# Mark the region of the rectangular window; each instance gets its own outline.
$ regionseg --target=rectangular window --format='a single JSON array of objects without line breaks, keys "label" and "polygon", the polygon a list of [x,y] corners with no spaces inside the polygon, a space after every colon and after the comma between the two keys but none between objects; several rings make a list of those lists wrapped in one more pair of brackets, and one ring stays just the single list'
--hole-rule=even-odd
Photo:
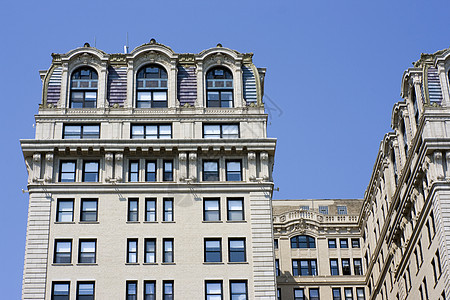
[{"label": "rectangular window", "polygon": [[275,250],[279,249],[279,246],[278,239],[274,239],[274,248]]},{"label": "rectangular window", "polygon": [[354,275],[363,275],[362,268],[362,260],[359,258],[355,258],[353,259],[354,269]]},{"label": "rectangular window", "polygon": [[341,289],[339,288],[332,288],[332,292],[333,300],[342,300],[341,297]]},{"label": "rectangular window", "polygon": [[137,300],[137,281],[127,281],[126,284],[126,300]]},{"label": "rectangular window", "polygon": [[98,182],[99,180],[99,162],[97,161],[84,161],[83,166],[83,182]]},{"label": "rectangular window", "polygon": [[156,300],[156,282],[154,281],[144,281],[144,300]]},{"label": "rectangular window", "polygon": [[340,215],[347,215],[347,206],[337,206],[337,214]]},{"label": "rectangular window", "polygon": [[145,221],[150,222],[156,222],[156,199],[154,198],[146,198],[146,210]]},{"label": "rectangular window", "polygon": [[64,125],[63,139],[99,139],[100,137],[100,125]]},{"label": "rectangular window", "polygon": [[241,161],[235,160],[227,160],[226,163],[226,181],[242,181],[242,176]]},{"label": "rectangular window", "polygon": [[339,275],[338,259],[330,259],[330,274],[333,275]]},{"label": "rectangular window", "polygon": [[163,262],[166,263],[173,263],[174,261],[174,252],[173,248],[174,240],[172,239],[167,238],[163,239]]},{"label": "rectangular window", "polygon": [[319,289],[317,288],[310,288],[309,291],[309,300],[319,300],[320,298],[319,293]]},{"label": "rectangular window", "polygon": [[348,248],[348,239],[346,238],[344,239],[340,239],[340,248]]},{"label": "rectangular window", "polygon": [[94,296],[95,284],[94,282],[77,282],[77,300],[94,300]]},{"label": "rectangular window", "polygon": [[233,280],[231,281],[230,282],[230,288],[231,300],[246,300],[248,299],[247,286],[247,281],[241,281]]},{"label": "rectangular window", "polygon": [[98,200],[96,199],[81,199],[81,208],[80,221],[85,222],[93,222],[97,221],[98,215]]},{"label": "rectangular window", "polygon": [[204,203],[203,220],[206,221],[220,221],[220,199],[204,199]]},{"label": "rectangular window", "polygon": [[244,216],[244,199],[242,198],[227,198],[227,217],[228,221],[242,221],[245,219]]},{"label": "rectangular window", "polygon": [[220,238],[216,239],[209,238],[204,240],[204,261],[207,262],[220,262],[222,261],[221,248],[221,240]]},{"label": "rectangular window", "polygon": [[438,249],[435,254],[436,259],[437,263],[438,271],[438,277],[440,277],[442,273],[441,260],[440,261],[439,249]]},{"label": "rectangular window", "polygon": [[174,298],[174,282],[172,281],[163,281],[163,300],[173,300]]},{"label": "rectangular window", "polygon": [[319,206],[319,213],[326,215],[328,215],[328,206]]},{"label": "rectangular window", "polygon": [[70,284],[69,282],[53,282],[52,285],[52,300],[69,300],[69,296]]},{"label": "rectangular window", "polygon": [[228,243],[229,249],[229,262],[246,262],[246,261],[245,238],[230,238]]},{"label": "rectangular window", "polygon": [[132,222],[137,222],[138,220],[138,198],[132,198],[128,199],[128,208],[127,221]]},{"label": "rectangular window", "polygon": [[237,124],[204,124],[203,127],[203,137],[206,138],[225,138],[223,139],[232,138],[239,138],[239,125]]},{"label": "rectangular window", "polygon": [[295,288],[294,291],[294,300],[306,300],[305,297],[304,293],[304,289],[299,288]]},{"label": "rectangular window", "polygon": [[163,165],[163,181],[173,181],[173,162],[168,160],[164,160]]},{"label": "rectangular window", "polygon": [[172,139],[172,126],[169,124],[153,124],[151,125],[131,125],[131,139]]},{"label": "rectangular window", "polygon": [[156,161],[147,161],[146,164],[146,181],[149,182],[155,182],[156,180]]},{"label": "rectangular window", "polygon": [[205,284],[206,300],[221,300],[222,298],[222,281],[205,281]]},{"label": "rectangular window", "polygon": [[144,262],[147,263],[155,263],[156,261],[156,239],[152,238],[148,238],[146,239],[145,240],[145,253]]},{"label": "rectangular window", "polygon": [[360,241],[357,237],[356,239],[351,239],[352,244],[352,248],[360,248]]},{"label": "rectangular window", "polygon": [[364,288],[356,288],[356,290],[357,300],[365,300],[365,295]]},{"label": "rectangular window", "polygon": [[130,182],[138,182],[139,180],[139,161],[131,160],[133,161],[129,161],[129,165],[128,180]]},{"label": "rectangular window", "polygon": [[59,182],[75,182],[76,176],[76,161],[61,161],[60,166]]},{"label": "rectangular window", "polygon": [[73,222],[73,212],[74,200],[72,199],[58,199],[57,202],[57,211],[56,222]]},{"label": "rectangular window", "polygon": [[331,249],[337,248],[336,241],[336,239],[328,239],[328,248],[332,248]]},{"label": "rectangular window", "polygon": [[345,275],[351,275],[350,260],[351,259],[343,259],[341,260],[342,262],[342,274]]},{"label": "rectangular window", "polygon": [[315,259],[293,259],[292,261],[293,275],[296,276],[317,276],[317,260]]},{"label": "rectangular window", "polygon": [[203,161],[203,181],[219,181],[219,165],[218,161]]},{"label": "rectangular window", "polygon": [[352,288],[344,288],[344,294],[345,300],[353,300],[353,292]]},{"label": "rectangular window", "polygon": [[171,198],[164,198],[163,203],[163,208],[164,212],[163,217],[163,221],[170,222],[171,222],[174,220],[173,213],[173,199]]},{"label": "rectangular window", "polygon": [[301,207],[300,205],[300,210],[307,211],[309,211],[309,206],[307,205],[302,205]]},{"label": "rectangular window", "polygon": [[70,264],[71,262],[72,241],[73,240],[55,240],[54,258],[53,263],[58,264]]},{"label": "rectangular window", "polygon": [[87,263],[91,264],[96,263],[96,240],[81,240],[80,238],[79,245],[79,258],[78,262],[81,263]]},{"label": "rectangular window", "polygon": [[281,288],[277,288],[277,300],[282,300],[281,295]]},{"label": "rectangular window", "polygon": [[275,259],[275,264],[276,276],[280,276],[279,260],[280,259]]},{"label": "rectangular window", "polygon": [[127,263],[137,263],[138,259],[137,254],[138,256],[138,239],[127,239]]}]

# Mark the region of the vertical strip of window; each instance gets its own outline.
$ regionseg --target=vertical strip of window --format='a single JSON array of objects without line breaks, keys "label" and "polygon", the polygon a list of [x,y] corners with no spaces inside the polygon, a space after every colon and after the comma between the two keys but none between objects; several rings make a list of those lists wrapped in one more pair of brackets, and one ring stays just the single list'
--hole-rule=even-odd
[{"label": "vertical strip of window", "polygon": [[341,297],[341,289],[339,288],[332,288],[332,292],[333,300],[342,300]]},{"label": "vertical strip of window", "polygon": [[60,165],[59,180],[61,182],[75,182],[76,174],[76,161],[61,161]]},{"label": "vertical strip of window", "polygon": [[77,300],[94,300],[95,288],[95,283],[93,282],[77,282]]},{"label": "vertical strip of window", "polygon": [[79,263],[86,263],[91,264],[96,263],[96,240],[81,240],[80,238],[79,247]]},{"label": "vertical strip of window", "polygon": [[246,300],[248,299],[247,286],[247,281],[245,280],[234,280],[230,281],[230,292],[231,298],[232,300],[236,299],[241,300]]},{"label": "vertical strip of window", "polygon": [[309,291],[309,300],[318,300],[320,299],[319,290],[318,288],[310,288]]},{"label": "vertical strip of window", "polygon": [[330,259],[330,274],[333,275],[339,275],[338,259]]},{"label": "vertical strip of window", "polygon": [[164,212],[163,217],[163,221],[170,222],[174,221],[174,217],[173,214],[174,210],[173,203],[173,199],[171,198],[164,198],[163,203],[163,208]]},{"label": "vertical strip of window", "polygon": [[52,282],[52,300],[69,300],[70,282]]},{"label": "vertical strip of window", "polygon": [[173,300],[174,298],[174,281],[163,280],[163,300]]},{"label": "vertical strip of window", "polygon": [[56,222],[73,222],[74,203],[74,199],[58,199],[57,202],[57,209]]},{"label": "vertical strip of window", "polygon": [[354,275],[363,275],[362,268],[362,260],[359,258],[355,258],[353,259],[354,269]]},{"label": "vertical strip of window", "polygon": [[351,275],[350,260],[351,259],[343,259],[341,260],[342,264],[342,274],[345,275]]},{"label": "vertical strip of window", "polygon": [[99,180],[99,162],[97,161],[84,161],[83,168],[83,182],[98,182]]},{"label": "vertical strip of window", "polygon": [[[357,300],[365,300],[365,293],[364,288],[356,288],[356,290]],[[385,290],[387,294],[386,287],[385,289]],[[386,298],[387,300],[387,297]]]},{"label": "vertical strip of window", "polygon": [[203,161],[203,181],[219,181],[219,165],[218,161]]},{"label": "vertical strip of window", "polygon": [[138,182],[139,180],[139,161],[136,161],[134,160],[129,162],[129,179],[128,177],[129,182]]},{"label": "vertical strip of window", "polygon": [[132,198],[128,199],[128,208],[127,221],[132,222],[137,222],[138,220],[138,203],[139,199],[137,198]]},{"label": "vertical strip of window", "polygon": [[164,160],[163,163],[163,181],[173,181],[173,161],[169,160]]},{"label": "vertical strip of window", "polygon": [[352,248],[360,248],[360,241],[357,237],[356,239],[351,239],[352,244]]},{"label": "vertical strip of window", "polygon": [[221,300],[223,295],[222,290],[222,281],[205,281],[205,289],[206,295],[205,293],[206,300]]},{"label": "vertical strip of window", "polygon": [[163,262],[166,263],[173,263],[174,261],[174,250],[173,248],[174,244],[174,240],[171,238],[164,238],[163,241]]},{"label": "vertical strip of window", "polygon": [[126,284],[126,299],[129,300],[137,300],[137,281],[127,281]]},{"label": "vertical strip of window", "polygon": [[227,160],[226,163],[226,180],[229,181],[242,181],[242,174],[241,161],[237,160]]},{"label": "vertical strip of window", "polygon": [[348,248],[348,240],[347,238],[344,238],[340,239],[340,248]]},{"label": "vertical strip of window", "polygon": [[353,300],[353,292],[352,288],[344,288],[344,294],[345,300]]},{"label": "vertical strip of window", "polygon": [[300,288],[295,288],[294,291],[294,300],[306,300],[305,298],[304,289]]},{"label": "vertical strip of window", "polygon": [[203,218],[204,221],[220,221],[220,199],[204,199],[204,203]]},{"label": "vertical strip of window", "polygon": [[144,300],[156,300],[156,282],[154,281],[144,281]]},{"label": "vertical strip of window", "polygon": [[148,238],[146,239],[145,240],[145,255],[144,262],[147,263],[155,263],[156,261],[156,239],[152,238]]},{"label": "vertical strip of window", "polygon": [[137,263],[138,261],[138,239],[127,239],[127,263]]},{"label": "vertical strip of window", "polygon": [[244,199],[242,198],[227,198],[227,211],[228,221],[242,221],[245,219],[244,214]]},{"label": "vertical strip of window", "polygon": [[206,81],[207,107],[233,107],[233,78],[231,73],[229,70],[222,67],[217,67],[207,72],[206,77]]},{"label": "vertical strip of window", "polygon": [[328,248],[337,248],[336,241],[336,239],[328,239]]},{"label": "vertical strip of window", "polygon": [[53,262],[56,264],[70,264],[71,262],[72,240],[55,240],[54,258]]},{"label": "vertical strip of window", "polygon": [[280,276],[279,260],[280,259],[275,259],[275,264],[276,276]]},{"label": "vertical strip of window", "polygon": [[282,300],[281,295],[281,288],[277,288],[277,300]]},{"label": "vertical strip of window", "polygon": [[136,105],[137,108],[158,108],[167,107],[167,84],[168,78],[166,70],[159,66],[155,65],[149,65],[145,66],[138,71],[137,75],[136,96],[137,94]]},{"label": "vertical strip of window", "polygon": [[230,238],[228,243],[229,249],[229,262],[246,262],[246,261],[245,238]]},{"label": "vertical strip of window", "polygon": [[80,221],[85,222],[93,222],[97,221],[98,217],[98,200],[96,199],[81,199],[81,208]]},{"label": "vertical strip of window", "polygon": [[145,221],[150,222],[156,222],[157,218],[156,217],[156,199],[154,198],[146,198],[146,212]]},{"label": "vertical strip of window", "polygon": [[156,180],[156,161],[147,161],[146,164],[146,181],[149,182],[155,182]]},{"label": "vertical strip of window", "polygon": [[221,239],[219,238],[217,239],[209,238],[204,240],[204,261],[207,262],[221,262],[222,260],[221,245]]}]

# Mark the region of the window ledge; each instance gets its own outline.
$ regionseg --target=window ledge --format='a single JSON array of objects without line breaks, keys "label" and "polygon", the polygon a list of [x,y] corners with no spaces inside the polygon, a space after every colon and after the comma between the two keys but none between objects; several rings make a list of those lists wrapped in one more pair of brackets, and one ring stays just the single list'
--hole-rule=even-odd
[{"label": "window ledge", "polygon": [[156,224],[159,222],[157,221],[145,221],[142,223],[153,224],[151,223]]},{"label": "window ledge", "polygon": [[223,223],[223,221],[219,221],[221,220],[217,221],[202,221],[202,223]]},{"label": "window ledge", "polygon": [[54,224],[75,224],[75,222],[56,222],[55,220]]},{"label": "window ledge", "polygon": [[77,266],[96,266],[99,264],[95,263],[78,263]]},{"label": "window ledge", "polygon": [[127,224],[138,224],[141,222],[137,221],[126,221]]},{"label": "window ledge", "polygon": [[77,224],[99,224],[99,222],[97,221],[81,221]]},{"label": "window ledge", "polygon": [[158,263],[154,262],[156,263],[143,263],[143,265],[158,265]]},{"label": "window ledge", "polygon": [[125,265],[140,265],[140,263],[125,263]]},{"label": "window ledge", "polygon": [[247,223],[247,221],[245,220],[227,220],[226,223]]},{"label": "window ledge", "polygon": [[174,221],[163,221],[160,223],[177,223]]},{"label": "window ledge", "polygon": [[204,265],[224,265],[224,263],[222,262],[203,262]]},{"label": "window ledge", "polygon": [[172,262],[165,262],[161,263],[161,265],[176,265],[176,263]]},{"label": "window ledge", "polygon": [[73,266],[73,264],[71,263],[52,263],[52,266]]},{"label": "window ledge", "polygon": [[228,262],[228,264],[248,264],[248,262]]}]

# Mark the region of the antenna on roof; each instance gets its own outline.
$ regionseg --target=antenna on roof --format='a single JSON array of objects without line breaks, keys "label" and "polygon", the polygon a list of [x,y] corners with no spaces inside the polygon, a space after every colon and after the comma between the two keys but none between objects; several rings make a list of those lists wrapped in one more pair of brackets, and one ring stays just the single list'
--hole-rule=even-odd
[{"label": "antenna on roof", "polygon": [[128,48],[129,50],[128,45],[128,31],[126,34],[126,45],[124,47],[124,54],[127,54],[128,52]]}]

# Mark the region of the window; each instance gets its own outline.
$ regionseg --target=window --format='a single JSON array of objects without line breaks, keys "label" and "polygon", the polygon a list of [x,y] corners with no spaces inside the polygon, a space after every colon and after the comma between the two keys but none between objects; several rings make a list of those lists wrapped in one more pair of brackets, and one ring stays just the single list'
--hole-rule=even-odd
[{"label": "window", "polygon": [[432,235],[430,225],[428,220],[426,223],[426,224],[428,236],[428,245],[431,245],[433,237]]},{"label": "window", "polygon": [[279,260],[280,259],[275,259],[275,264],[276,276],[280,276]]},{"label": "window", "polygon": [[155,263],[156,261],[156,239],[152,238],[148,238],[146,239],[145,240],[145,250],[144,262],[147,263]]},{"label": "window", "polygon": [[95,286],[94,282],[78,282],[77,285],[77,300],[94,300],[94,292]]},{"label": "window", "polygon": [[76,174],[76,162],[74,161],[61,161],[60,166],[60,172],[59,181],[62,182],[75,182]]},{"label": "window", "polygon": [[173,181],[173,163],[172,161],[164,160],[163,165],[163,181]]},{"label": "window", "polygon": [[279,246],[278,239],[274,239],[274,248],[275,250],[279,249]]},{"label": "window", "polygon": [[204,124],[203,127],[203,137],[206,138],[222,138],[226,139],[233,138],[239,138],[239,125],[237,124]]},{"label": "window", "polygon": [[423,280],[422,284],[423,283],[425,298],[428,299],[429,299],[428,290],[426,278],[425,276]]},{"label": "window", "polygon": [[167,72],[162,68],[156,65],[149,65],[140,69],[137,74],[137,79],[136,96],[137,94],[136,107],[139,108],[155,108],[167,107]]},{"label": "window", "polygon": [[336,239],[328,239],[328,248],[337,248],[336,241]]},{"label": "window", "polygon": [[294,276],[316,276],[317,274],[317,260],[315,259],[293,259],[292,261],[293,273]]},{"label": "window", "polygon": [[137,222],[138,220],[138,198],[132,198],[128,199],[128,210],[127,221],[132,222]]},{"label": "window", "polygon": [[363,275],[362,268],[362,260],[359,258],[355,258],[353,259],[354,269],[354,275]]},{"label": "window", "polygon": [[337,214],[340,215],[347,215],[347,206],[337,206]]},{"label": "window", "polygon": [[339,275],[338,259],[330,259],[330,274],[333,275]]},{"label": "window", "polygon": [[172,126],[169,124],[153,124],[151,125],[131,125],[131,139],[172,139]]},{"label": "window", "polygon": [[220,199],[204,199],[204,203],[203,220],[206,221],[220,221]]},{"label": "window", "polygon": [[79,249],[79,263],[92,263],[90,264],[96,263],[96,240],[80,240]]},{"label": "window", "polygon": [[227,160],[226,163],[226,180],[229,181],[242,181],[242,177],[241,172],[242,172],[241,167],[241,161],[231,160]]},{"label": "window", "polygon": [[297,235],[299,236],[292,237],[291,240],[291,248],[316,248],[315,242],[315,238],[310,236],[304,235]]},{"label": "window", "polygon": [[129,300],[137,300],[137,281],[127,281],[126,284],[126,299]]},{"label": "window", "polygon": [[360,240],[358,239],[351,239],[352,244],[352,248],[360,248]]},{"label": "window", "polygon": [[144,300],[156,300],[156,282],[154,281],[144,281]]},{"label": "window", "polygon": [[339,288],[332,288],[332,292],[333,300],[341,300],[341,289]]},{"label": "window", "polygon": [[319,206],[319,213],[326,215],[328,215],[328,206]]},{"label": "window", "polygon": [[138,259],[137,254],[138,240],[136,239],[128,239],[127,242],[127,263],[137,263]]},{"label": "window", "polygon": [[149,182],[155,182],[156,180],[156,161],[147,161],[146,164],[146,181]]},{"label": "window", "polygon": [[85,222],[93,222],[97,221],[98,215],[98,208],[97,210],[98,204],[98,200],[96,199],[81,199],[81,210],[80,221]]},{"label": "window", "polygon": [[57,211],[56,222],[73,222],[73,212],[74,200],[72,199],[58,199],[57,204]]},{"label": "window", "polygon": [[230,238],[229,241],[229,262],[244,262],[246,261],[245,240],[244,238]]},{"label": "window", "polygon": [[163,239],[163,262],[166,263],[172,263],[174,262],[173,247],[174,242],[173,239],[170,239],[167,238]]},{"label": "window", "polygon": [[440,258],[439,249],[438,249],[435,254],[438,270],[438,277],[440,277],[442,273],[441,261]]},{"label": "window", "polygon": [[100,137],[100,125],[89,125],[85,124],[87,125],[64,125],[63,135],[63,139],[99,139]]},{"label": "window", "polygon": [[71,260],[72,240],[55,240],[54,258],[53,263],[58,264],[71,264]]},{"label": "window", "polygon": [[222,281],[207,281],[205,282],[206,300],[221,300],[222,298]]},{"label": "window", "polygon": [[98,76],[95,70],[89,67],[82,67],[73,72],[71,79],[70,104],[70,108],[94,108],[98,105],[96,104],[97,98]]},{"label": "window", "polygon": [[309,211],[309,206],[307,205],[302,205],[304,206],[300,206],[300,210],[305,211]]},{"label": "window", "polygon": [[356,288],[356,292],[357,300],[365,300],[365,297],[364,288]]},{"label": "window", "polygon": [[203,181],[219,181],[219,165],[218,161],[203,161]]},{"label": "window", "polygon": [[233,280],[231,281],[230,282],[230,288],[231,300],[246,300],[248,299],[247,288],[247,281],[241,281]]},{"label": "window", "polygon": [[317,288],[310,288],[309,291],[309,300],[318,300],[320,299],[319,294],[319,289]]},{"label": "window", "polygon": [[163,300],[173,300],[174,298],[174,282],[172,281],[163,281]]},{"label": "window", "polygon": [[214,68],[207,73],[206,78],[207,107],[233,107],[233,79],[232,75],[230,71],[222,67],[218,67]]},{"label": "window", "polygon": [[97,161],[85,161],[83,165],[83,182],[98,182],[99,180],[99,162]]},{"label": "window", "polygon": [[128,181],[131,182],[138,182],[139,180],[139,161],[136,161],[134,160],[129,162]]},{"label": "window", "polygon": [[220,262],[222,261],[221,248],[221,239],[205,239],[204,242],[204,261],[207,262]]},{"label": "window", "polygon": [[163,221],[170,222],[171,222],[174,220],[173,215],[173,199],[171,198],[164,198],[163,203],[163,208],[164,212],[163,217]]},{"label": "window", "polygon": [[240,198],[228,198],[227,201],[227,217],[228,221],[242,221],[245,219],[244,216],[244,199]]},{"label": "window", "polygon": [[345,275],[351,275],[350,263],[350,259],[342,259],[342,274]]},{"label": "window", "polygon": [[156,222],[156,199],[152,198],[147,198],[146,201],[146,210],[145,221],[150,222]]},{"label": "window", "polygon": [[294,300],[305,300],[304,289],[296,288],[294,290]]},{"label": "window", "polygon": [[344,292],[345,300],[353,300],[353,293],[352,288],[344,288]]},{"label": "window", "polygon": [[52,300],[69,300],[69,295],[70,283],[68,282],[53,282],[52,285]]},{"label": "window", "polygon": [[348,248],[348,239],[346,238],[344,239],[340,239],[340,248]]},{"label": "window", "polygon": [[282,300],[281,295],[281,288],[277,288],[277,300]]}]

